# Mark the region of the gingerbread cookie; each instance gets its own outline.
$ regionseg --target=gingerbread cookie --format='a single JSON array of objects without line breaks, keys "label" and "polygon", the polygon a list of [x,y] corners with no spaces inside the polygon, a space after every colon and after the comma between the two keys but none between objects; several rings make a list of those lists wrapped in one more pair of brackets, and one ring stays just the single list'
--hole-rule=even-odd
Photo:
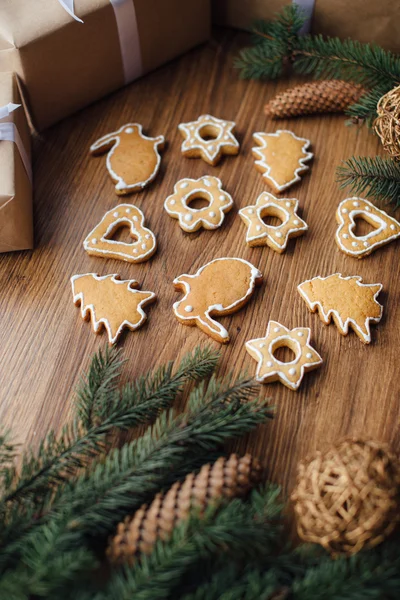
[{"label": "gingerbread cookie", "polygon": [[[254,339],[247,342],[245,346],[248,352],[258,363],[256,374],[256,379],[262,383],[270,383],[278,380],[292,390],[297,390],[305,373],[318,367],[322,364],[323,360],[310,344],[311,330],[306,327],[299,327],[289,330],[278,322],[269,321],[265,337]],[[273,355],[279,347],[288,347],[295,353],[295,358],[289,362],[282,362]]]},{"label": "gingerbread cookie", "polygon": [[[347,254],[358,258],[362,258],[368,255],[381,246],[391,242],[400,236],[400,223],[383,211],[378,209],[370,201],[357,197],[352,197],[344,200],[339,204],[336,215],[336,219],[339,225],[335,236],[336,242],[340,249]],[[367,234],[362,236],[355,236],[354,231],[356,225],[355,218],[362,218],[376,229]]]},{"label": "gingerbread cookie", "polygon": [[[241,209],[239,212],[240,217],[248,227],[246,235],[246,241],[249,246],[263,246],[267,245],[280,254],[285,251],[289,239],[293,237],[298,237],[307,231],[308,227],[304,220],[297,215],[298,199],[278,198],[267,192],[263,192],[258,198],[255,205],[250,205]],[[273,216],[277,217],[282,221],[280,225],[276,226],[267,225],[262,219],[267,216]]]},{"label": "gingerbread cookie", "polygon": [[208,115],[202,115],[196,121],[180,124],[178,128],[184,138],[181,149],[184,156],[191,158],[196,158],[200,157],[210,165],[215,166],[220,160],[223,155],[237,155],[239,151],[239,143],[234,135],[235,122],[227,121]]},{"label": "gingerbread cookie", "polygon": [[361,276],[354,276],[344,277],[338,273],[325,277],[316,277],[299,284],[298,290],[311,312],[319,312],[320,319],[327,325],[333,320],[342,335],[347,335],[350,326],[366,345],[371,342],[370,323],[378,323],[382,318],[383,307],[376,299],[382,288],[382,284],[378,283],[372,284],[363,284]]},{"label": "gingerbread cookie", "polygon": [[142,125],[135,123],[128,123],[116,131],[102,137],[90,146],[90,154],[97,155],[108,151],[106,162],[107,168],[112,179],[116,183],[115,190],[118,196],[140,191],[156,177],[162,160],[159,151],[164,147],[165,141],[163,136],[153,138],[145,136],[142,132]]},{"label": "gingerbread cookie", "polygon": [[104,327],[108,334],[110,344],[116,343],[122,331],[125,327],[133,331],[142,326],[147,317],[142,307],[156,300],[156,296],[153,292],[136,290],[140,285],[134,280],[120,280],[119,275],[110,275],[100,276],[94,273],[74,275],[71,279],[74,304],[80,306],[82,318],[86,320],[92,320],[93,329],[96,334]]},{"label": "gingerbread cookie", "polygon": [[246,304],[252,295],[256,286],[261,285],[262,281],[262,273],[250,263],[240,258],[219,258],[208,263],[202,267],[193,275],[184,274],[176,278],[173,283],[176,289],[185,293],[184,297],[173,305],[174,312],[178,320],[185,325],[196,326],[209,335],[218,342],[225,343],[229,342],[229,336],[227,330],[218,322],[211,317],[227,315],[236,312]]},{"label": "gingerbread cookie", "polygon": [[[164,205],[165,209],[170,216],[179,220],[179,224],[182,229],[187,232],[193,232],[202,227],[206,229],[212,230],[221,226],[225,215],[233,206],[233,201],[230,195],[222,189],[222,183],[217,177],[205,176],[196,180],[187,178],[181,180],[175,184],[174,193],[166,199]],[[199,209],[191,208],[190,203],[197,198],[201,198],[207,201],[208,205],[204,208]]]},{"label": "gingerbread cookie", "polygon": [[286,189],[301,179],[300,174],[310,168],[305,163],[313,157],[312,153],[307,151],[310,145],[310,140],[303,138],[297,137],[293,132],[285,130],[279,130],[275,133],[265,133],[261,132],[253,134],[253,138],[259,147],[252,148],[253,156],[257,159],[255,163],[257,170],[261,172],[266,182],[278,193]]},{"label": "gingerbread cookie", "polygon": [[[144,226],[144,215],[138,208],[130,204],[122,204],[107,212],[97,226],[88,235],[83,244],[86,251],[91,255],[117,259],[135,263],[143,262],[151,258],[156,249],[156,239],[153,233]],[[128,243],[111,239],[118,229],[123,226],[130,226],[130,236],[134,239],[133,243]]]}]

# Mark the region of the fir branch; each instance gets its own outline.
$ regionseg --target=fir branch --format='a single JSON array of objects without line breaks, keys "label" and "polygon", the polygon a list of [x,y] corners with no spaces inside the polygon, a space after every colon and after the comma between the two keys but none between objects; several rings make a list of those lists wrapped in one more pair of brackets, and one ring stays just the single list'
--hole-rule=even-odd
[{"label": "fir branch", "polygon": [[314,565],[310,565],[301,579],[295,580],[291,589],[294,600],[319,600],[321,596],[321,589],[325,600],[363,600],[367,598],[373,600],[379,600],[383,598],[387,600],[398,600],[400,593],[400,558],[398,541],[388,542],[369,551],[363,551],[349,558],[343,557],[333,560],[326,554]]},{"label": "fir branch", "polygon": [[[199,348],[184,357],[174,374],[172,363],[123,388],[121,396],[117,395],[114,389],[114,376],[120,364],[117,354],[105,353],[105,358],[99,353],[92,362],[86,380],[88,384],[85,392],[80,391],[79,410],[81,415],[88,415],[97,424],[85,430],[75,423],[65,427],[59,439],[51,432],[40,446],[36,455],[29,452],[23,458],[21,474],[3,497],[0,504],[0,513],[3,519],[3,527],[0,533],[0,569],[5,567],[10,559],[17,560],[19,552],[24,545],[26,536],[48,519],[52,504],[56,503],[61,495],[56,493],[58,486],[70,480],[77,470],[84,468],[89,460],[102,451],[107,434],[114,428],[125,429],[153,420],[162,409],[168,408],[178,393],[182,391],[185,384],[208,376],[215,370],[219,354],[209,348]],[[98,391],[106,389],[111,392],[110,401],[105,396],[101,405],[97,401],[100,397]],[[86,401],[87,410],[83,409]]]},{"label": "fir branch", "polygon": [[191,395],[188,412],[177,416],[172,412],[161,415],[155,424],[139,439],[119,449],[112,450],[105,459],[93,464],[88,471],[64,490],[55,507],[55,511],[62,512],[70,507],[73,512],[70,529],[76,531],[77,538],[84,539],[88,536],[105,537],[111,533],[118,522],[127,514],[134,511],[147,501],[161,488],[168,487],[177,479],[196,469],[200,463],[208,460],[211,453],[219,449],[227,440],[241,436],[255,428],[259,424],[272,417],[272,408],[267,404],[251,399],[257,389],[252,379],[243,378],[233,383],[226,379],[220,381],[212,379],[207,389],[200,385]]},{"label": "fir branch", "polygon": [[393,203],[396,209],[400,206],[400,165],[390,158],[386,159],[378,156],[373,158],[367,157],[353,157],[344,162],[343,165],[338,167],[336,172],[337,176],[336,180],[340,184],[340,188],[349,187],[353,193],[360,195],[364,194],[373,198]]},{"label": "fir branch", "polygon": [[400,82],[400,58],[389,51],[384,50],[378,46],[359,42],[350,39],[344,40],[337,38],[325,38],[321,35],[309,35],[302,37],[298,37],[293,59],[293,67],[296,72],[302,74],[311,74],[318,79],[341,79],[348,80],[361,84],[366,87],[385,86],[393,87]]},{"label": "fir branch", "polygon": [[[236,499],[225,506],[209,509],[201,519],[194,516],[188,521],[175,528],[171,540],[166,543],[158,542],[153,552],[149,557],[145,556],[130,569],[115,572],[109,584],[104,598],[114,598],[127,599],[133,597],[137,600],[159,600],[173,597],[184,575],[202,559],[217,557],[222,553],[225,559],[254,559],[270,549],[268,526],[256,519],[251,505]],[[270,489],[266,489],[264,498],[265,502],[269,502]]]},{"label": "fir branch", "polygon": [[5,432],[0,435],[0,491],[3,491],[9,487],[14,479],[15,475],[15,469],[14,460],[16,456],[17,445],[10,441],[10,432]]},{"label": "fir branch", "polygon": [[106,346],[104,353],[100,350],[93,357],[87,375],[83,377],[77,392],[76,411],[77,416],[82,426],[86,431],[93,427],[95,414],[101,411],[102,405],[107,405],[114,396],[116,396],[117,382],[120,375],[121,367],[124,361],[120,360],[120,352],[113,347]]},{"label": "fir branch", "polygon": [[375,87],[363,94],[357,102],[349,106],[345,113],[353,120],[356,121],[362,121],[366,123],[368,127],[372,127],[374,121],[377,116],[377,106],[378,102],[383,95],[389,91],[390,87],[386,85]]},{"label": "fir branch", "polygon": [[305,21],[302,11],[295,5],[288,5],[283,8],[282,12],[278,14],[275,20],[270,22],[258,21],[253,26],[253,36],[254,48],[244,48],[239,54],[239,58],[235,60],[235,67],[241,70],[241,78],[270,79],[276,79],[282,75],[295,47],[298,33]]}]

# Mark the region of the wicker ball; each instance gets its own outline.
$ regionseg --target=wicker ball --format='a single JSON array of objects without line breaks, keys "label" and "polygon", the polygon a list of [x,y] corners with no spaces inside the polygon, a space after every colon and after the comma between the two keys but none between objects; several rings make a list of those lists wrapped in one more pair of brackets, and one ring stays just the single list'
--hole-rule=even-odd
[{"label": "wicker ball", "polygon": [[312,460],[299,462],[297,484],[292,496],[297,520],[297,530],[300,537],[306,541],[320,544],[333,555],[345,554],[349,555],[354,554],[365,547],[372,547],[380,543],[393,531],[400,516],[400,464],[397,458],[382,445],[372,441],[346,440],[323,454],[319,451]]},{"label": "wicker ball", "polygon": [[378,116],[375,120],[374,125],[374,130],[380,138],[385,151],[398,161],[400,158],[400,85],[381,97],[377,106],[377,112]]}]

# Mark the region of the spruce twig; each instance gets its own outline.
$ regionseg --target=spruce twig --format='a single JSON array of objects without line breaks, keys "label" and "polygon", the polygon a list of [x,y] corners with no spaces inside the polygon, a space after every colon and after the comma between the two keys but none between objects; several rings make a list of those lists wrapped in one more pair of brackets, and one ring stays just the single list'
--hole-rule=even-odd
[{"label": "spruce twig", "polygon": [[19,549],[24,547],[25,536],[45,522],[53,505],[61,497],[56,492],[58,487],[71,479],[78,469],[84,468],[89,460],[104,450],[104,442],[108,433],[115,428],[123,429],[154,420],[160,411],[168,407],[187,382],[209,376],[215,369],[219,356],[216,352],[208,348],[198,348],[191,354],[186,355],[174,374],[171,363],[124,387],[121,394],[116,393],[115,380],[121,364],[116,352],[106,351],[103,355],[100,351],[92,360],[88,374],[80,388],[78,399],[78,412],[90,427],[86,430],[76,419],[72,425],[65,426],[59,439],[51,432],[35,454],[27,452],[23,458],[21,474],[17,476],[14,468],[9,466],[6,475],[10,487],[0,501],[0,513],[3,519],[3,528],[0,532],[0,570],[6,566],[11,558],[17,559]]},{"label": "spruce twig", "polygon": [[[104,594],[105,599],[113,594],[120,599],[133,597],[137,600],[155,600],[173,597],[176,588],[186,573],[198,563],[201,558],[217,558],[221,553],[231,561],[246,558],[255,560],[264,552],[271,550],[271,529],[262,515],[257,514],[252,503],[246,503],[236,499],[225,506],[208,509],[202,519],[194,516],[189,520],[176,527],[170,541],[166,543],[158,542],[150,557],[143,556],[141,561],[132,567],[116,571],[109,584],[112,594]],[[272,505],[270,495],[275,495],[275,488],[265,488],[264,493],[258,497],[258,507],[262,496],[265,505],[264,518],[267,514],[267,505]],[[148,576],[151,571],[152,577]]]},{"label": "spruce twig", "polygon": [[373,158],[369,157],[353,157],[344,162],[343,165],[337,168],[337,180],[341,188],[350,187],[351,191],[358,195],[366,195],[376,199],[393,203],[395,208],[400,207],[400,164],[391,159],[385,159],[378,156]]}]

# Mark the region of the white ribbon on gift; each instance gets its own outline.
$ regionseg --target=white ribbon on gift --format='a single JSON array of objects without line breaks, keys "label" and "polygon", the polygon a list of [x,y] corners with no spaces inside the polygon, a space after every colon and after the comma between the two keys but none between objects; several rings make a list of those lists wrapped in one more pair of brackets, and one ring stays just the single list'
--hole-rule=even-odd
[{"label": "white ribbon on gift", "polygon": [[[4,123],[0,123],[0,141],[10,141],[15,143],[19,152],[22,161],[30,182],[32,183],[32,170],[28,154],[26,151],[16,125],[12,122],[8,122]],[[0,120],[9,117],[12,112],[21,106],[20,104],[8,103],[7,105],[0,107]]]},{"label": "white ribbon on gift", "polygon": [[[128,83],[139,77],[142,73],[142,66],[137,19],[133,0],[109,0],[114,10],[117,26],[123,67],[125,83]],[[77,21],[83,23],[83,21],[75,14],[74,7],[74,0],[58,0],[61,6],[65,9],[67,13]]]},{"label": "white ribbon on gift", "polygon": [[310,32],[312,19],[314,8],[315,0],[292,0],[293,4],[297,4],[301,8],[306,20],[299,32],[302,36]]}]

